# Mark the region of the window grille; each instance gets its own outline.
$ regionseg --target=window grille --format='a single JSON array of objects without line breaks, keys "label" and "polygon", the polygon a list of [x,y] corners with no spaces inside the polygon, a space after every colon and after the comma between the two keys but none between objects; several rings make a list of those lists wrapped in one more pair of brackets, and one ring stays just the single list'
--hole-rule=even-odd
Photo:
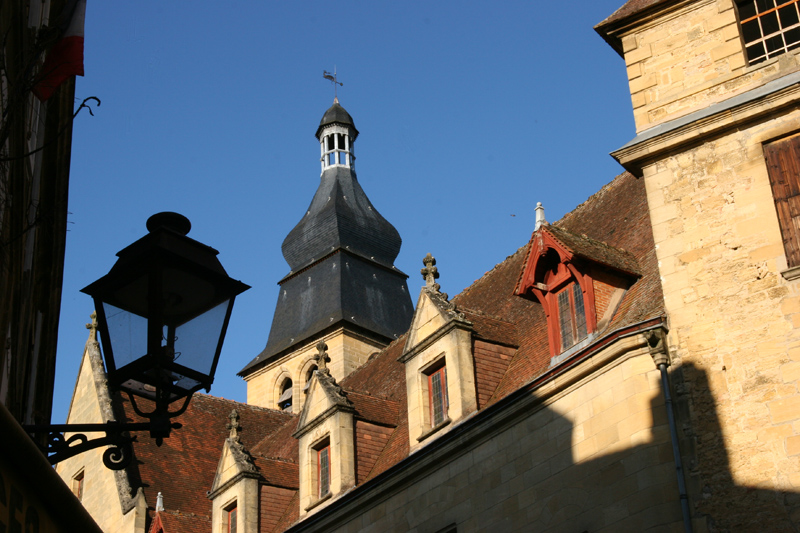
[{"label": "window grille", "polygon": [[737,0],[736,4],[739,18],[741,33],[745,48],[747,60],[751,64],[755,64],[777,56],[794,49],[800,47],[800,12],[798,8],[798,0]]}]

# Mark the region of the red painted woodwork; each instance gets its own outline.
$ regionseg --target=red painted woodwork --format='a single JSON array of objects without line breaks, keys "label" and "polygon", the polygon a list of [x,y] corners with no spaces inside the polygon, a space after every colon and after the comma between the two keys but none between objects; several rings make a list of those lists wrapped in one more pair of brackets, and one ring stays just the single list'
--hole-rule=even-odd
[{"label": "red painted woodwork", "polygon": [[543,228],[534,234],[526,264],[516,294],[529,298],[532,296],[542,304],[547,318],[548,339],[551,357],[561,353],[561,336],[558,318],[558,309],[557,294],[569,284],[574,282],[580,286],[584,299],[587,334],[591,334],[596,330],[597,322],[593,279],[591,275],[591,262],[577,257]]}]

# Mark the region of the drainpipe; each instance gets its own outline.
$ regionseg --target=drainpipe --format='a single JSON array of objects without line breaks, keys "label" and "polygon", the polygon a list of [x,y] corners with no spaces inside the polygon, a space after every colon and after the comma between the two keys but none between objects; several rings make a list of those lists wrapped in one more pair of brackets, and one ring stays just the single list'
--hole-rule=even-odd
[{"label": "drainpipe", "polygon": [[683,517],[684,529],[685,533],[693,533],[690,510],[678,440],[678,434],[674,415],[667,368],[669,364],[669,358],[666,347],[666,333],[664,329],[660,328],[645,332],[651,355],[661,375],[661,387],[664,395],[675,466],[678,485],[679,497]]}]

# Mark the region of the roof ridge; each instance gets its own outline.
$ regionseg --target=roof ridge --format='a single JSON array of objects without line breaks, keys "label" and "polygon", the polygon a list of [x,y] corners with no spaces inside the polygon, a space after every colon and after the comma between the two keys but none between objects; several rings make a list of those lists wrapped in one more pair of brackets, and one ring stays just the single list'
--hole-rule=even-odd
[{"label": "roof ridge", "polygon": [[249,404],[245,402],[241,402],[204,393],[195,393],[195,398],[201,398],[215,401],[223,403],[229,403],[244,407],[251,410],[276,413],[290,417],[295,416],[293,413],[289,413],[281,410],[264,407],[253,404]]}]

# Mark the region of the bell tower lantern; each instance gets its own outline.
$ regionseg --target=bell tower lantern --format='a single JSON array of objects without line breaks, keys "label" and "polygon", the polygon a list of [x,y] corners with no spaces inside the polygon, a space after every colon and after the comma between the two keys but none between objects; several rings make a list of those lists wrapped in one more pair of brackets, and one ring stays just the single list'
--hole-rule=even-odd
[{"label": "bell tower lantern", "polygon": [[329,372],[334,379],[341,380],[365,362],[370,355],[380,350],[406,331],[411,321],[413,309],[406,282],[407,276],[393,265],[402,243],[399,233],[374,207],[359,183],[355,171],[353,145],[359,133],[350,115],[339,103],[337,98],[323,116],[315,135],[320,144],[321,175],[319,187],[306,213],[284,240],[281,250],[292,271],[279,281],[280,291],[266,348],[238,373],[248,382],[248,403],[298,413],[303,405],[308,384],[316,369],[317,344],[322,341],[328,346]]}]

